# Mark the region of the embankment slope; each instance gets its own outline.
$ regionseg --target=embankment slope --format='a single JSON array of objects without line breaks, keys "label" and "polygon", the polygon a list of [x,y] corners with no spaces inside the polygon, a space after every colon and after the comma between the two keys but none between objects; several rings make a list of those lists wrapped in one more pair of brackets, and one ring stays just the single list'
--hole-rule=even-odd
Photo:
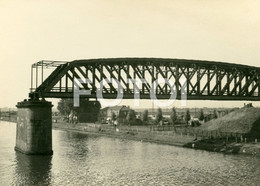
[{"label": "embankment slope", "polygon": [[186,147],[205,150],[219,152],[239,154],[249,154],[253,155],[260,156],[260,143],[259,145],[260,137],[260,108],[250,107],[252,108],[242,108],[234,111],[228,114],[223,117],[216,119],[214,119],[204,124],[199,127],[200,130],[209,131],[215,131],[217,130],[223,132],[237,133],[246,134],[242,136],[248,139],[249,144],[243,139],[230,139],[228,140],[224,138],[209,139],[205,139],[199,140],[195,142],[191,142],[184,145]]},{"label": "embankment slope", "polygon": [[260,108],[256,108],[253,107],[249,108],[242,108],[234,111],[220,118],[214,119],[210,121],[205,123],[199,127],[199,129],[207,131],[213,131],[218,130],[223,132],[244,133],[249,133],[260,134]]}]

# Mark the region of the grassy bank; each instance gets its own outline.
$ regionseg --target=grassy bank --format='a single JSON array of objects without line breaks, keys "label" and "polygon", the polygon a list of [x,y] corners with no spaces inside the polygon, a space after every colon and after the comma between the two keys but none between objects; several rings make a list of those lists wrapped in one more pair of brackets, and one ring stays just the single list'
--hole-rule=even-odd
[{"label": "grassy bank", "polygon": [[[198,128],[202,130],[209,131],[214,131],[219,130],[223,132],[244,133],[250,133],[253,127],[256,128],[258,127],[256,126],[260,126],[260,108],[256,108],[252,107],[253,108],[242,108],[234,111],[222,117],[216,119],[210,120],[211,121],[205,123],[199,127]],[[258,132],[260,135],[260,129]]]},{"label": "grassy bank", "polygon": [[118,131],[115,127],[108,127],[100,125],[97,125],[97,127],[94,127],[94,125],[86,124],[78,124],[74,125],[65,123],[54,123],[53,125],[53,129],[57,129],[73,131],[79,132],[88,133],[99,135],[103,135],[113,137],[119,138],[126,139],[141,141],[158,143],[163,144],[167,144],[177,146],[181,146],[194,140],[193,136],[184,136],[176,134],[172,131],[137,131],[131,131],[131,127],[129,130],[118,127]]}]

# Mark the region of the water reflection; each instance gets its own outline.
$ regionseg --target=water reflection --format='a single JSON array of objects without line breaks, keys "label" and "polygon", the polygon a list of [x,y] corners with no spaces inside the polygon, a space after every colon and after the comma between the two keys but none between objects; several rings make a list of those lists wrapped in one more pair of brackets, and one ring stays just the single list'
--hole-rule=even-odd
[{"label": "water reflection", "polygon": [[16,185],[50,185],[51,181],[52,158],[52,156],[31,156],[25,155],[19,152],[16,152],[15,155],[16,166],[15,169],[15,174],[16,176],[13,184]]},{"label": "water reflection", "polygon": [[56,145],[54,147],[54,153],[61,153],[64,158],[65,155],[74,159],[84,159],[88,156],[88,152],[90,152],[91,151],[89,145],[90,143],[91,145],[91,141],[96,140],[97,137],[95,136],[90,136],[85,134],[67,131],[61,132],[63,133],[57,132],[55,130],[54,134],[55,133],[58,135],[54,136],[54,140],[56,143]]}]

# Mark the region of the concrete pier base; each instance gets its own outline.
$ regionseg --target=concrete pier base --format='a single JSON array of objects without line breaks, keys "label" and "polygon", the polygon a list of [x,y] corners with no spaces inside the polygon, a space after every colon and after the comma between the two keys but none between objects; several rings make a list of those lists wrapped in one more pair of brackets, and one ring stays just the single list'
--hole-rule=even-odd
[{"label": "concrete pier base", "polygon": [[45,101],[24,101],[22,102],[18,102],[17,107],[18,108],[17,115],[17,124],[16,139],[16,143],[15,150],[19,151],[25,154],[36,155],[53,155],[52,146],[52,113],[51,109],[53,105],[49,102]]}]

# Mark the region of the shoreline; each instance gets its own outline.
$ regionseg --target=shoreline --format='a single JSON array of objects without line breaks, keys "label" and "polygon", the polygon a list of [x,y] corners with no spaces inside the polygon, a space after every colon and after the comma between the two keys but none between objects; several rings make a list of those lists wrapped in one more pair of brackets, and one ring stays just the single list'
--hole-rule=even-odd
[{"label": "shoreline", "polygon": [[74,125],[76,126],[70,126],[70,124],[65,124],[65,126],[61,126],[64,125],[64,124],[59,124],[55,123],[53,126],[53,130],[59,130],[76,132],[86,134],[101,136],[106,136],[114,138],[125,139],[130,140],[147,142],[160,144],[171,145],[179,147],[182,147],[187,143],[193,140],[193,137],[189,137],[189,138],[178,135],[170,136],[171,135],[166,136],[161,134],[156,134],[148,132],[140,132],[121,130],[119,128],[119,131],[114,130],[110,130],[95,128],[90,127],[86,126],[80,126]]},{"label": "shoreline", "polygon": [[157,134],[152,132],[142,132],[122,131],[116,132],[116,130],[107,130],[98,128],[94,128],[90,127],[86,124],[87,125],[75,126],[71,126],[67,124],[54,124],[53,129],[60,130],[71,131],[94,135],[105,136],[116,138],[148,142],[160,144],[170,145],[178,147],[188,148],[196,150],[203,150],[211,152],[216,152],[225,154],[258,156],[260,158],[260,143],[254,144],[256,143],[236,143],[231,141],[227,144],[223,144],[225,139],[214,139],[216,140],[208,139],[204,139],[194,140],[194,136],[184,136],[176,134],[170,135]]},{"label": "shoreline", "polygon": [[[189,148],[196,150],[203,150],[211,152],[216,152],[226,154],[255,156],[260,157],[260,142],[256,143],[240,143],[232,141],[225,143],[223,139],[202,139],[194,140],[194,136],[185,136],[172,133],[172,131],[168,131],[168,135],[166,132],[144,132],[138,131],[140,132],[125,130],[121,130],[119,126],[119,131],[116,131],[116,128],[114,127],[107,128],[97,124],[77,124],[75,125],[66,123],[62,123],[52,123],[52,129],[55,130],[71,131],[74,132],[99,136],[106,136],[114,138],[125,139],[130,140],[147,142],[159,144],[170,145],[178,147]],[[15,123],[17,122],[15,121],[0,120],[8,122]],[[92,127],[97,125],[97,127]]]},{"label": "shoreline", "polygon": [[116,130],[106,130],[101,128],[97,128],[89,127],[88,124],[71,126],[71,125],[66,123],[64,128],[64,124],[56,124],[55,122],[53,129],[62,130],[73,131],[88,134],[108,136],[109,137],[125,139],[139,141],[149,142],[153,143],[169,145],[186,148],[190,148],[196,150],[203,150],[212,152],[216,152],[226,154],[238,154],[256,156],[260,157],[260,143],[254,144],[256,143],[240,143],[230,142],[226,144],[223,144],[224,140],[222,139],[214,139],[216,140],[208,139],[204,139],[194,140],[194,137],[190,136],[184,136],[176,134],[170,135],[157,134],[152,132],[142,132],[122,131],[116,132]]}]

